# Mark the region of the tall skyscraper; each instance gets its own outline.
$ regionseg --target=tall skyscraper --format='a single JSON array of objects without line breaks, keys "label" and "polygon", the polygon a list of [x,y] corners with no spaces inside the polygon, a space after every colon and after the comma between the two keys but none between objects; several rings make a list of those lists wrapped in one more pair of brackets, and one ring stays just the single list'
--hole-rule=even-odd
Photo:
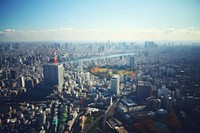
[{"label": "tall skyscraper", "polygon": [[86,72],[85,75],[85,79],[86,81],[90,81],[90,72]]},{"label": "tall skyscraper", "polygon": [[25,87],[25,80],[23,76],[22,75],[19,79],[20,88],[21,87]]},{"label": "tall skyscraper", "polygon": [[56,49],[55,48],[53,52],[54,54],[54,62],[53,64],[49,64],[43,65],[44,80],[45,84],[54,86],[58,86],[58,91],[61,91],[63,83],[64,83],[64,69],[63,64],[59,64],[57,61]]},{"label": "tall skyscraper", "polygon": [[49,64],[43,65],[44,80],[46,84],[51,85],[58,85],[59,88],[61,88],[64,82],[64,69],[63,64],[57,64],[53,63],[55,64]]},{"label": "tall skyscraper", "polygon": [[112,77],[111,80],[111,86],[110,84],[111,89],[111,93],[114,94],[119,95],[120,94],[119,85],[119,77],[120,76],[116,75]]},{"label": "tall skyscraper", "polygon": [[130,58],[130,69],[133,70],[135,69],[135,58],[136,57],[132,56]]},{"label": "tall skyscraper", "polygon": [[144,82],[143,81],[138,81],[137,92],[137,98],[141,100],[142,98],[143,100],[143,96],[144,90],[145,89]]},{"label": "tall skyscraper", "polygon": [[149,82],[139,81],[138,80],[137,94],[137,98],[140,100],[144,100],[148,97],[151,96],[152,92],[152,86]]}]

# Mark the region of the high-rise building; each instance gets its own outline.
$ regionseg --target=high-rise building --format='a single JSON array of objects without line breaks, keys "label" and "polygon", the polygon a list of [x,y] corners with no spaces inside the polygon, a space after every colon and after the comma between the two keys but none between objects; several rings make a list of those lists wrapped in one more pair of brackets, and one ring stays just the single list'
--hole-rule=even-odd
[{"label": "high-rise building", "polygon": [[130,69],[133,70],[135,69],[135,58],[136,57],[132,56],[130,58]]},{"label": "high-rise building", "polygon": [[21,87],[25,87],[25,80],[23,76],[22,75],[19,79],[20,88]]},{"label": "high-rise building", "polygon": [[156,48],[157,46],[158,45],[154,43],[156,42],[150,41],[146,41],[144,46],[146,49],[151,48]]},{"label": "high-rise building", "polygon": [[86,81],[90,81],[90,72],[86,72],[85,75],[85,79]]},{"label": "high-rise building", "polygon": [[111,89],[111,93],[114,94],[119,95],[120,94],[119,85],[119,76],[117,75],[113,76],[111,79],[111,83],[110,87]]},{"label": "high-rise building", "polygon": [[76,80],[77,78],[77,72],[73,72],[73,79]]},{"label": "high-rise building", "polygon": [[151,96],[152,90],[152,86],[149,82],[139,81],[138,80],[137,93],[137,97],[139,100],[143,100],[150,96]]},{"label": "high-rise building", "polygon": [[57,64],[53,63],[55,64],[49,64],[43,65],[44,80],[46,84],[51,85],[58,85],[59,88],[61,88],[64,82],[64,69],[63,64]]},{"label": "high-rise building", "polygon": [[3,79],[7,80],[9,76],[8,72],[7,71],[3,71],[2,74]]},{"label": "high-rise building", "polygon": [[170,96],[166,96],[168,97],[165,97],[164,105],[165,109],[170,110],[172,109],[173,101],[172,97]]},{"label": "high-rise building", "polygon": [[138,99],[142,99],[143,98],[144,86],[144,82],[142,81],[138,81],[137,91],[137,95]]}]

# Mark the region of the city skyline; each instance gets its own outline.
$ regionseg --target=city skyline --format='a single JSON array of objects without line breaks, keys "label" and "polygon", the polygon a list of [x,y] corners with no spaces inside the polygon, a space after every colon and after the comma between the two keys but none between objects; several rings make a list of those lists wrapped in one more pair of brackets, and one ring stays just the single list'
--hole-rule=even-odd
[{"label": "city skyline", "polygon": [[120,41],[124,40],[129,41],[142,41],[146,40],[167,41],[200,41],[200,14],[199,16],[200,8],[199,9],[200,2],[197,0],[178,0],[174,1],[170,0],[166,1],[157,0],[153,1],[141,0],[143,1],[130,0],[124,1],[120,0],[98,1],[87,0],[83,1],[80,0],[76,1],[69,0],[65,1],[40,1],[36,0],[27,2],[22,0],[17,1],[11,0],[0,2],[0,12],[1,16],[0,29],[0,40],[3,41],[104,41],[109,40],[116,41]]}]

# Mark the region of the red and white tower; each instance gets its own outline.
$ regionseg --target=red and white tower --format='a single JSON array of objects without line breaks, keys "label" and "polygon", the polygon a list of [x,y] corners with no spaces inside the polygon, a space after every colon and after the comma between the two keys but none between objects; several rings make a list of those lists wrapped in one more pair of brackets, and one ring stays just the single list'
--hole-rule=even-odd
[{"label": "red and white tower", "polygon": [[57,60],[56,49],[54,49],[54,64],[57,64]]}]

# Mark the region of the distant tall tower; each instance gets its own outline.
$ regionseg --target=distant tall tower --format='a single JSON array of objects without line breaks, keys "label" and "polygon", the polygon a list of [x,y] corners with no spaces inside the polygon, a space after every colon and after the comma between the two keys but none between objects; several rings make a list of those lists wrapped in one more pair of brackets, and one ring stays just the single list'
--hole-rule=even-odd
[{"label": "distant tall tower", "polygon": [[57,60],[56,49],[54,49],[54,64],[57,64]]},{"label": "distant tall tower", "polygon": [[111,89],[111,93],[114,94],[119,95],[120,94],[119,85],[119,77],[120,76],[116,75],[112,77],[111,80],[111,86],[110,84]]},{"label": "distant tall tower", "polygon": [[130,69],[133,70],[135,69],[135,58],[136,57],[132,56],[130,58]]}]

